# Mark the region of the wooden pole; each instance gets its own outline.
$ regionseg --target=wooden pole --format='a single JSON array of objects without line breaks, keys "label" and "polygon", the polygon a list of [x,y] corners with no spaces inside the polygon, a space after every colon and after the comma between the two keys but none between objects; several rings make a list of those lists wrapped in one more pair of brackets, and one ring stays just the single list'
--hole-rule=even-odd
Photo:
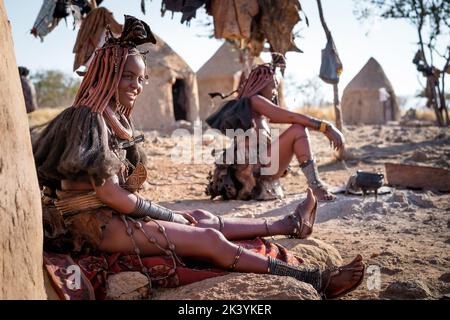
[{"label": "wooden pole", "polygon": [[336,84],[333,85],[334,99],[335,117],[336,127],[337,127],[339,131],[343,132],[343,125],[341,109],[339,98],[339,92],[338,85]]},{"label": "wooden pole", "polygon": [[[339,94],[338,85],[334,83],[333,87],[334,95],[334,101],[335,121],[336,127],[342,132],[343,129],[342,112],[339,101]],[[328,41],[331,37],[331,33],[328,28],[324,18],[321,0],[317,0],[318,7],[320,19]]]}]

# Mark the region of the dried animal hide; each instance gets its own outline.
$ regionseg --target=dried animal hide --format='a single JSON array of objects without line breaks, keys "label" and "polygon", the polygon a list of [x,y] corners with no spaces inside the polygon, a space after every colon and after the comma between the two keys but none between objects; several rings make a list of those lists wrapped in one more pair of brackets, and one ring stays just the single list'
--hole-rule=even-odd
[{"label": "dried animal hide", "polygon": [[59,23],[60,19],[54,18],[53,14],[56,7],[57,0],[44,0],[39,12],[32,29],[31,32],[35,37],[39,37],[43,43],[44,37],[50,33]]},{"label": "dried animal hide", "polygon": [[215,38],[219,39],[222,38],[241,38],[248,39],[251,35],[251,26],[253,18],[257,15],[259,11],[258,0],[212,0],[209,13],[213,16],[215,29]]},{"label": "dried animal hide", "polygon": [[260,13],[255,18],[252,25],[252,32],[250,40],[250,45],[253,55],[258,56],[263,50],[264,39],[267,39],[271,47],[271,51],[280,53],[284,55],[287,51],[302,52],[294,43],[293,27],[301,20],[299,13],[302,9],[299,0],[258,0],[260,8]]},{"label": "dried animal hide", "polygon": [[190,21],[190,20],[196,17],[196,11],[201,7],[207,3],[208,6],[209,0],[163,0],[161,8],[162,15],[163,17],[166,11],[178,12],[182,12],[181,23],[187,22],[187,25]]},{"label": "dried animal hide", "polygon": [[[269,177],[263,177],[259,175],[260,165],[256,164],[226,164],[224,160],[222,164],[215,164],[215,168],[213,172],[209,172],[208,179],[208,185],[205,192],[213,199],[220,196],[225,200],[233,199],[242,200],[248,200],[252,199],[259,200],[263,200],[282,199],[284,195],[281,185],[278,179],[272,179]],[[222,156],[225,157],[225,151]]]},{"label": "dried animal hide", "polygon": [[106,30],[106,26],[109,25],[112,32],[118,34],[120,34],[122,30],[122,25],[115,20],[112,13],[108,9],[101,7],[91,11],[83,21],[77,36],[77,39],[73,51],[74,54],[75,52],[74,71],[81,66],[86,64],[97,48],[100,44],[102,34]]}]

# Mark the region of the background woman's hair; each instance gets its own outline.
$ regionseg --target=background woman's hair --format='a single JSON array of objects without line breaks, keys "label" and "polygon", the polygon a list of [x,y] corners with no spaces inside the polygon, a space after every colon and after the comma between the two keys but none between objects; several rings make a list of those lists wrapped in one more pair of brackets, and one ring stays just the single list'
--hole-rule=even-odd
[{"label": "background woman's hair", "polygon": [[250,73],[246,80],[243,81],[238,90],[238,98],[246,97],[250,97],[259,93],[263,89],[272,81],[274,81],[275,70],[270,64],[261,64],[254,68]]}]

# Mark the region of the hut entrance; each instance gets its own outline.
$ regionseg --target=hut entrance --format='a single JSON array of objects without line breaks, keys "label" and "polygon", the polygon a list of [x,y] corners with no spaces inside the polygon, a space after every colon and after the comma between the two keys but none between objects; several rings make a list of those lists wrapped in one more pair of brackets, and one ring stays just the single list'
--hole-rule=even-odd
[{"label": "hut entrance", "polygon": [[379,89],[379,95],[380,101],[382,105],[383,111],[384,122],[391,121],[395,120],[395,117],[393,105],[392,96],[386,89],[386,88],[383,87]]},{"label": "hut entrance", "polygon": [[186,88],[185,81],[182,79],[177,79],[172,88],[173,105],[175,121],[182,120],[187,120],[187,107],[186,92]]}]

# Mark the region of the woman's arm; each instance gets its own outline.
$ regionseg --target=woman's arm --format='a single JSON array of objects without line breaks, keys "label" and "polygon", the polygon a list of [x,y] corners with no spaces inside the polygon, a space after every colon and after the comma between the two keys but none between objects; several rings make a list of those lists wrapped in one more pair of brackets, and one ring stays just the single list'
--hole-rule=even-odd
[{"label": "woman's arm", "polygon": [[105,183],[101,186],[97,186],[92,181],[92,185],[95,191],[97,196],[104,204],[121,213],[128,214],[132,213],[135,210],[137,202],[137,196],[134,194],[120,187],[117,175],[105,180]]},{"label": "woman's arm", "polygon": [[264,97],[259,95],[255,95],[250,98],[250,102],[252,111],[265,116],[273,123],[298,124],[314,130],[320,130],[329,140],[332,147],[338,151],[344,147],[345,140],[343,135],[337,128],[327,121],[319,120],[308,116],[293,112],[280,108]]},{"label": "woman's arm", "polygon": [[259,95],[255,95],[250,98],[251,109],[259,114],[266,116],[269,119],[271,123],[282,123],[299,124],[312,129],[317,130],[320,124],[320,120],[314,119],[314,118],[297,113],[289,111],[279,107],[274,104],[269,100]]},{"label": "woman's arm", "polygon": [[[91,182],[98,198],[107,206],[123,214],[136,215],[139,217],[146,215],[155,219],[159,219],[158,217],[168,216],[157,211],[159,207],[166,211],[171,211],[171,210],[158,206],[140,198],[136,195],[124,189],[119,184],[118,176],[113,176],[105,181],[105,183],[101,186],[96,186],[94,182]],[[188,213],[182,213],[182,214],[172,211],[172,213],[168,213],[174,217],[168,221],[184,224],[197,223]],[[147,205],[144,210],[143,202],[146,202]],[[138,202],[140,202],[141,206],[139,211]],[[161,220],[169,220],[164,218]]]}]

